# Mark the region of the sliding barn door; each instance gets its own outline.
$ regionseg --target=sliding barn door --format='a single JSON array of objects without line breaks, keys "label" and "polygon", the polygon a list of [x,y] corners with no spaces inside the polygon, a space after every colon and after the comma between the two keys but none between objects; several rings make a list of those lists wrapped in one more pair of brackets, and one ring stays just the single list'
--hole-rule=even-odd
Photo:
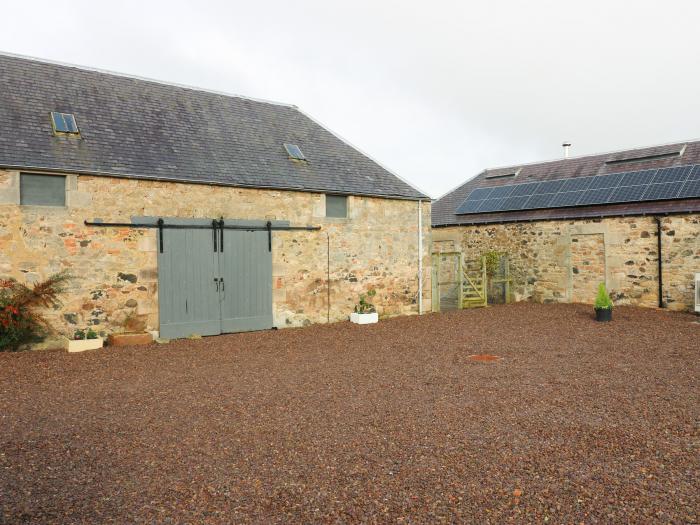
[{"label": "sliding barn door", "polygon": [[235,332],[259,330],[273,328],[272,311],[272,255],[269,244],[268,232],[260,231],[224,230],[223,251],[219,251],[219,264],[221,284],[221,332]]},{"label": "sliding barn door", "polygon": [[[158,252],[160,332],[162,338],[180,338],[195,334],[204,336],[225,333],[268,329],[273,327],[272,304],[272,268],[271,233],[263,230],[252,231],[229,229],[210,229],[211,221],[194,219],[169,219],[165,223],[179,225],[183,228],[164,228],[163,233],[163,250]],[[264,221],[227,221],[228,225],[264,227]],[[186,228],[193,225],[207,228]]]},{"label": "sliding barn door", "polygon": [[166,229],[163,236],[163,252],[158,254],[160,329],[161,338],[185,338],[191,334],[214,335],[221,333],[220,311],[220,303],[217,279],[219,275],[219,254],[214,251],[212,231],[205,229]]}]

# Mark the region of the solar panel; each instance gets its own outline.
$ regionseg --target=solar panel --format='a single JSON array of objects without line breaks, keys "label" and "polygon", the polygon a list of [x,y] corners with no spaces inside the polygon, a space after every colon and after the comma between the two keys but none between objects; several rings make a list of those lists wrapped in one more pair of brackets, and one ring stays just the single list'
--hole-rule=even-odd
[{"label": "solar panel", "polygon": [[645,185],[651,183],[653,178],[658,170],[645,170],[632,172],[624,173],[619,186],[632,186]]},{"label": "solar panel", "polygon": [[659,169],[638,170],[591,177],[584,177],[505,185],[488,188],[478,188],[473,190],[457,210],[456,214],[483,213],[532,209],[594,205],[685,198],[700,198],[700,164]]},{"label": "solar panel", "polygon": [[504,211],[519,210],[523,208],[529,199],[529,196],[524,196],[514,197],[505,198],[502,209]]},{"label": "solar panel", "polygon": [[493,188],[477,188],[470,193],[468,198],[475,200],[484,199],[488,198],[490,194],[493,190]]},{"label": "solar panel", "polygon": [[671,183],[655,184],[649,185],[643,196],[643,200],[650,200],[671,199],[676,197],[682,187],[682,183],[676,182]]},{"label": "solar panel", "polygon": [[[693,198],[700,197],[700,177],[694,180],[688,180],[684,182],[682,187],[678,195],[678,198]],[[700,176],[700,169],[698,173]]]},{"label": "solar panel", "polygon": [[524,196],[528,196],[534,194],[535,190],[539,183],[529,183],[525,184],[515,185],[514,189],[510,195],[512,197]]},{"label": "solar panel", "polygon": [[561,190],[562,187],[566,181],[564,180],[554,180],[552,181],[547,181],[540,183],[537,189],[537,193],[540,194],[556,193]]},{"label": "solar panel", "polygon": [[680,167],[674,167],[659,169],[651,182],[656,183],[663,183],[681,181],[685,181],[694,166],[682,166]]},{"label": "solar panel", "polygon": [[594,177],[587,189],[591,190],[603,188],[610,188],[617,187],[622,179],[623,174],[621,173],[607,175]]},{"label": "solar panel", "polygon": [[479,207],[478,211],[479,213],[486,212],[500,211],[502,209],[503,203],[505,199],[503,198],[499,198],[497,199],[489,199],[482,201],[482,205]]},{"label": "solar panel", "polygon": [[457,214],[461,214],[474,213],[478,211],[479,207],[483,204],[484,200],[465,200],[462,204],[456,211]]},{"label": "solar panel", "polygon": [[700,164],[694,166],[687,180],[699,180],[700,178]]},{"label": "solar panel", "polygon": [[540,194],[531,196],[525,205],[525,209],[546,208],[550,206],[551,201],[555,195],[554,193],[550,193],[546,194]]},{"label": "solar panel", "polygon": [[602,204],[607,203],[614,189],[615,188],[609,188],[590,189],[583,194],[581,198],[577,203],[579,205],[587,205]]},{"label": "solar panel", "polygon": [[495,187],[489,195],[489,198],[504,198],[510,196],[510,195],[514,188],[514,185],[507,185],[505,186]]},{"label": "solar panel", "polygon": [[622,186],[615,188],[608,202],[627,202],[640,200],[647,188],[647,185],[639,185],[637,186]]},{"label": "solar panel", "polygon": [[576,191],[572,192],[557,193],[550,203],[550,206],[555,207],[561,207],[572,206],[576,205],[578,201],[584,193],[583,191]]},{"label": "solar panel", "polygon": [[587,189],[594,177],[579,177],[581,178],[566,179],[560,191],[565,192],[583,190]]}]

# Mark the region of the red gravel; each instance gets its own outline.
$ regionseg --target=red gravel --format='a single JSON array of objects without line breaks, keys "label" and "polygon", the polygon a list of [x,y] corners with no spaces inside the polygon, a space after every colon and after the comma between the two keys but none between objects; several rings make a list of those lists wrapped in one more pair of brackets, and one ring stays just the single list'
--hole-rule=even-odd
[{"label": "red gravel", "polygon": [[[614,323],[594,323],[590,306],[521,304],[447,314],[400,318],[362,327],[345,323],[299,329],[243,334],[81,354],[46,352],[0,355],[0,523],[60,523],[405,522],[466,521],[476,523],[530,522],[571,523],[697,523],[700,479],[699,325],[691,315],[617,307]],[[468,355],[493,353],[504,359],[488,363],[470,362]]]}]

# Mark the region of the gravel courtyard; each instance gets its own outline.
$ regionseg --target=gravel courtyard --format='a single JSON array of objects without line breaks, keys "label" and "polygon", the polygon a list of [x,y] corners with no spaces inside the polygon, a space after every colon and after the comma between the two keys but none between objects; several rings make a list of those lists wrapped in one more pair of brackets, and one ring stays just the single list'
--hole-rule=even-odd
[{"label": "gravel courtyard", "polygon": [[[693,315],[617,307],[613,324],[595,323],[587,306],[518,304],[485,309],[394,319],[363,327],[345,323],[181,341],[163,345],[71,354],[56,352],[0,354],[0,523],[284,523],[351,522],[404,523],[465,522],[492,523],[545,521],[552,523],[696,523],[700,518],[700,326]],[[503,358],[492,362],[471,362],[468,355],[492,353]]]}]

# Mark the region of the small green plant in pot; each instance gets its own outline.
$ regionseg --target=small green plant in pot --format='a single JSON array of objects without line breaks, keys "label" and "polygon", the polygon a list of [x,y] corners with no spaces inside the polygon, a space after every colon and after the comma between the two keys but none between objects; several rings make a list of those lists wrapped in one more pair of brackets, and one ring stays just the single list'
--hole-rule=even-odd
[{"label": "small green plant in pot", "polygon": [[376,296],[376,290],[371,289],[365,294],[361,294],[359,301],[356,305],[353,313],[351,314],[350,319],[353,323],[360,324],[369,324],[378,322],[378,315],[375,306],[370,302],[370,298]]},{"label": "small green plant in pot", "polygon": [[88,327],[89,328],[74,330],[73,338],[68,341],[66,349],[70,352],[81,352],[87,350],[93,350],[102,348],[103,344],[103,340],[92,328]]},{"label": "small green plant in pot", "polygon": [[612,315],[613,303],[607,291],[604,283],[600,283],[599,285],[594,307],[597,321],[606,322],[612,320]]}]

